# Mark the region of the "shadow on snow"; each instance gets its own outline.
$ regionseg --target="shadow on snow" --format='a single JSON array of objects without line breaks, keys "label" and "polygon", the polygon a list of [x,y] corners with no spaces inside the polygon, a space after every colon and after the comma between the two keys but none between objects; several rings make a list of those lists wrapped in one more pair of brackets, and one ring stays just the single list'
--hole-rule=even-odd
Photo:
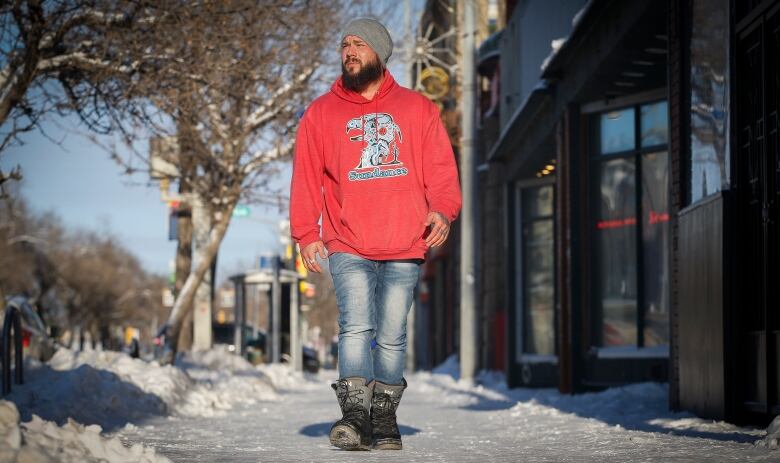
[{"label": "shadow on snow", "polygon": [[[299,430],[300,434],[310,437],[319,437],[328,436],[333,422],[324,422],[322,423],[318,423],[305,426]],[[399,424],[399,429],[402,436],[408,436],[416,434],[420,432],[420,429],[409,426]]]},{"label": "shadow on snow", "polygon": [[33,414],[62,426],[71,418],[80,424],[89,425],[98,424],[104,431],[113,432],[131,422],[136,423],[148,418],[164,415],[168,412],[165,402],[158,396],[144,391],[134,384],[125,381],[112,372],[83,364],[74,369],[56,370],[44,364],[33,368],[25,367],[25,383],[21,385],[14,385],[10,394],[2,399],[14,402],[18,409],[23,423],[31,420]]},{"label": "shadow on snow", "polygon": [[553,389],[532,389],[526,388],[508,389],[490,384],[482,385],[487,389],[502,395],[504,399],[488,398],[478,392],[452,388],[453,392],[470,396],[476,399],[461,408],[481,412],[507,410],[521,403],[531,403],[553,408],[563,413],[572,414],[582,418],[597,420],[611,426],[619,426],[627,430],[665,434],[694,438],[700,438],[726,442],[753,443],[762,437],[738,431],[724,430],[720,432],[693,429],[684,427],[667,427],[653,421],[660,420],[670,421],[695,418],[692,414],[684,412],[673,412],[668,410],[668,388],[667,384],[651,383],[643,383],[627,386],[610,388],[603,391],[572,395],[564,395]]}]

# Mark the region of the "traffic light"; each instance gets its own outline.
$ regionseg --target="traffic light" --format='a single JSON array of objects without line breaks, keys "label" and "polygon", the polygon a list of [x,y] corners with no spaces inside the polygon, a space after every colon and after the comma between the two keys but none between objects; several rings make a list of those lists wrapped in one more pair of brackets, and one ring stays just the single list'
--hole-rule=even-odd
[{"label": "traffic light", "polygon": [[308,298],[312,298],[316,296],[316,287],[314,284],[304,281],[300,281],[299,286],[299,290],[304,296]]},{"label": "traffic light", "polygon": [[308,271],[304,265],[303,262],[301,255],[298,253],[296,253],[295,265],[295,269],[300,277],[305,279],[308,275]]}]

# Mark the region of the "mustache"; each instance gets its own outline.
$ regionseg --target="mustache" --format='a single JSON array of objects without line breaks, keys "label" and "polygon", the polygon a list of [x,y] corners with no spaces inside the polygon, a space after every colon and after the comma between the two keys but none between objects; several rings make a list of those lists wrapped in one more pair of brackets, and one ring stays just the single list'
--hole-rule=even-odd
[{"label": "mustache", "polygon": [[359,59],[355,58],[349,58],[344,61],[344,64],[349,64],[353,63],[362,64],[362,63]]}]

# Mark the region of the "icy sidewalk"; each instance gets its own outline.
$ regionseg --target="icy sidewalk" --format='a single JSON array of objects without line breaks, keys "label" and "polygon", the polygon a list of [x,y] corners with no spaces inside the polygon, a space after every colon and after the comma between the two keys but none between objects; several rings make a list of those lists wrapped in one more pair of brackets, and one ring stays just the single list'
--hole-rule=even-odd
[{"label": "icy sidewalk", "polygon": [[505,389],[500,375],[482,374],[477,387],[456,380],[457,365],[453,359],[431,373],[412,373],[398,414],[405,445],[402,451],[343,452],[330,446],[326,435],[339,410],[330,385],[336,374],[330,370],[314,376],[295,374],[283,365],[254,367],[222,348],[185,356],[173,367],[132,359],[120,353],[60,351],[47,365],[31,365],[26,383],[7,398],[19,407],[20,420],[8,402],[0,402],[0,462],[8,460],[10,444],[18,459],[20,449],[43,454],[39,461],[224,461],[245,462],[438,461],[442,462],[483,461],[539,462],[710,461],[780,461],[780,451],[754,445],[766,432],[699,420],[687,414],[672,414],[666,410],[667,392],[665,385],[643,384],[575,396],[563,396],[553,390]]},{"label": "icy sidewalk", "polygon": [[263,400],[275,400],[277,396],[269,378],[242,359],[229,353],[224,349],[216,349],[194,355],[184,356],[176,367],[166,366],[131,358],[121,353],[97,351],[77,352],[62,348],[45,365],[26,358],[25,385],[15,386],[5,402],[0,399],[0,463],[15,461],[99,462],[168,462],[166,458],[155,453],[153,448],[124,444],[111,433],[153,417],[213,417],[226,415],[237,404],[244,406]]},{"label": "icy sidewalk", "polygon": [[222,417],[154,418],[141,425],[122,430],[120,436],[124,441],[150,446],[175,461],[288,462],[372,462],[377,461],[432,462],[542,462],[773,461],[780,461],[780,453],[753,445],[765,432],[704,421],[685,414],[672,414],[666,410],[666,386],[646,383],[597,393],[564,397],[553,390],[505,389],[499,376],[483,375],[480,379],[485,385],[471,386],[458,382],[452,373],[458,367],[451,362],[433,373],[417,373],[409,376],[409,387],[399,408],[399,420],[404,441],[404,451],[343,452],[330,446],[326,435],[338,412],[335,396],[329,386],[336,374],[330,370],[314,377],[295,376],[283,367],[260,368],[277,386],[278,399],[237,407]]}]

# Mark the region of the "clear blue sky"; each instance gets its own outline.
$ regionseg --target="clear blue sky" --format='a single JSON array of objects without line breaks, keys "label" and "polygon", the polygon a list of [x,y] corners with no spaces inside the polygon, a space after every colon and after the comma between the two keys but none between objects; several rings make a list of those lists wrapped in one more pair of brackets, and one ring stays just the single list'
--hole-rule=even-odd
[{"label": "clear blue sky", "polygon": [[[11,147],[0,156],[0,165],[4,171],[18,164],[22,167],[24,178],[20,186],[20,192],[35,212],[42,213],[51,211],[61,218],[68,228],[107,231],[118,237],[124,245],[140,259],[147,270],[166,275],[175,253],[175,242],[167,240],[168,214],[167,205],[160,200],[159,190],[156,184],[149,185],[145,175],[126,176],[104,149],[82,136],[75,117],[44,122],[43,127],[49,139],[38,132],[24,134],[25,145]],[[256,257],[263,253],[278,251],[278,238],[273,228],[257,219],[280,220],[277,211],[255,206],[249,218],[234,218],[220,251],[218,277],[220,281],[226,277],[226,273],[253,267]],[[289,171],[286,175],[280,182],[289,182]]]},{"label": "clear blue sky", "polygon": [[[175,255],[175,242],[168,240],[168,207],[161,201],[157,184],[150,185],[144,175],[127,177],[104,149],[94,144],[81,134],[86,131],[73,116],[64,119],[50,114],[42,126],[48,137],[36,130],[22,135],[23,145],[10,147],[0,155],[0,166],[5,172],[16,165],[22,166],[24,177],[19,190],[34,212],[40,213],[51,211],[61,218],[68,228],[110,232],[119,238],[123,245],[139,258],[147,270],[164,275],[169,274],[170,264]],[[255,267],[259,255],[281,250],[275,227],[266,222],[282,219],[277,210],[253,205],[250,218],[234,218],[220,249],[217,280],[221,281],[231,274]],[[403,66],[403,50],[396,47],[391,63],[391,70],[399,82],[404,83]],[[389,22],[391,33],[397,41],[403,35],[401,2]],[[413,17],[418,18],[422,4],[421,0],[413,0]],[[289,169],[279,180],[280,184],[289,184]]]}]

